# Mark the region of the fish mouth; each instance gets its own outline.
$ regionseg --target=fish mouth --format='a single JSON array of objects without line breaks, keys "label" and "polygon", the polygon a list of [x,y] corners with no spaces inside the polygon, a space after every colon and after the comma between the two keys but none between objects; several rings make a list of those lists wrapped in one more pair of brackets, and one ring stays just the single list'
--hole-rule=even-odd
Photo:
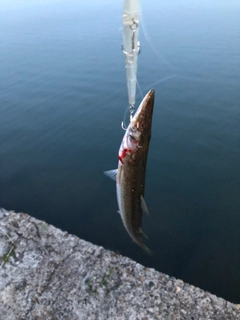
[{"label": "fish mouth", "polygon": [[131,122],[131,127],[141,132],[142,132],[146,129],[152,128],[151,127],[152,121],[152,117],[154,104],[155,90],[151,89],[146,95],[143,99],[134,116]]}]

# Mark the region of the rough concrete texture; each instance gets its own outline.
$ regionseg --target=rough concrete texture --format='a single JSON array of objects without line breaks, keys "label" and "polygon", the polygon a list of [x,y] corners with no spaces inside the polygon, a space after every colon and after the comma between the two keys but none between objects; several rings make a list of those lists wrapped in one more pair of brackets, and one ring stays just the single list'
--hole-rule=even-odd
[{"label": "rough concrete texture", "polygon": [[234,320],[240,319],[240,311],[235,305],[182,281],[143,266],[127,258],[99,247],[60,230],[44,222],[33,218],[26,214],[10,212],[0,208],[0,319],[5,320],[42,319],[46,320],[117,319],[137,319],[145,320],[149,319],[176,320],[205,320],[209,319]]}]

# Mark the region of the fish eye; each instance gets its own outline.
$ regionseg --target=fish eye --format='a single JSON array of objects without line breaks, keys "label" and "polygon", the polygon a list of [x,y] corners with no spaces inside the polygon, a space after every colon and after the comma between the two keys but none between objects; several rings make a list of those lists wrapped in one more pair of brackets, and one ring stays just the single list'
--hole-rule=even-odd
[{"label": "fish eye", "polygon": [[129,133],[129,138],[133,143],[138,141],[140,136],[140,132],[134,128],[130,128]]},{"label": "fish eye", "polygon": [[136,141],[136,138],[131,134],[129,134],[131,140]]},{"label": "fish eye", "polygon": [[133,137],[134,138],[135,133],[136,135],[136,130],[133,128],[131,128],[129,132],[129,135]]}]

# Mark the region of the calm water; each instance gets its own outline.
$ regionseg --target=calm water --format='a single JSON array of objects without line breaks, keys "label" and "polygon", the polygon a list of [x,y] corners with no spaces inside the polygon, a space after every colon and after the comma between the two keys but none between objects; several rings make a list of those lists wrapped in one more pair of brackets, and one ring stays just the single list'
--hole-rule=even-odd
[{"label": "calm water", "polygon": [[[149,152],[145,198],[152,216],[144,218],[143,227],[150,239],[147,243],[155,255],[149,257],[131,241],[123,227],[117,209],[114,183],[106,178],[102,172],[117,167],[117,152],[124,133],[120,127],[127,104],[124,58],[121,52],[121,19],[122,1],[98,0],[87,1],[47,0],[0,1],[0,207],[26,212],[82,238],[130,257],[145,265],[179,278],[232,301],[240,304],[240,80],[240,1],[164,1],[152,0],[150,7],[147,1],[142,1],[143,24],[140,32],[142,52],[139,58],[138,80],[143,94],[153,87],[156,91],[152,138]],[[137,102],[141,102],[141,95],[138,91]]]}]

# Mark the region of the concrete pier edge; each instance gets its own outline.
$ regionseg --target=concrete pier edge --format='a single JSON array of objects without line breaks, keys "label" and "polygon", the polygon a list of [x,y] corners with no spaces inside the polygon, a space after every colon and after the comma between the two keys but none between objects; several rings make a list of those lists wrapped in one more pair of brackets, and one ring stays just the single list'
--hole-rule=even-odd
[{"label": "concrete pier edge", "polygon": [[0,320],[61,320],[109,319],[170,320],[240,320],[240,310],[238,306],[184,282],[152,269],[147,268],[127,258],[78,238],[26,214],[0,209]]}]

